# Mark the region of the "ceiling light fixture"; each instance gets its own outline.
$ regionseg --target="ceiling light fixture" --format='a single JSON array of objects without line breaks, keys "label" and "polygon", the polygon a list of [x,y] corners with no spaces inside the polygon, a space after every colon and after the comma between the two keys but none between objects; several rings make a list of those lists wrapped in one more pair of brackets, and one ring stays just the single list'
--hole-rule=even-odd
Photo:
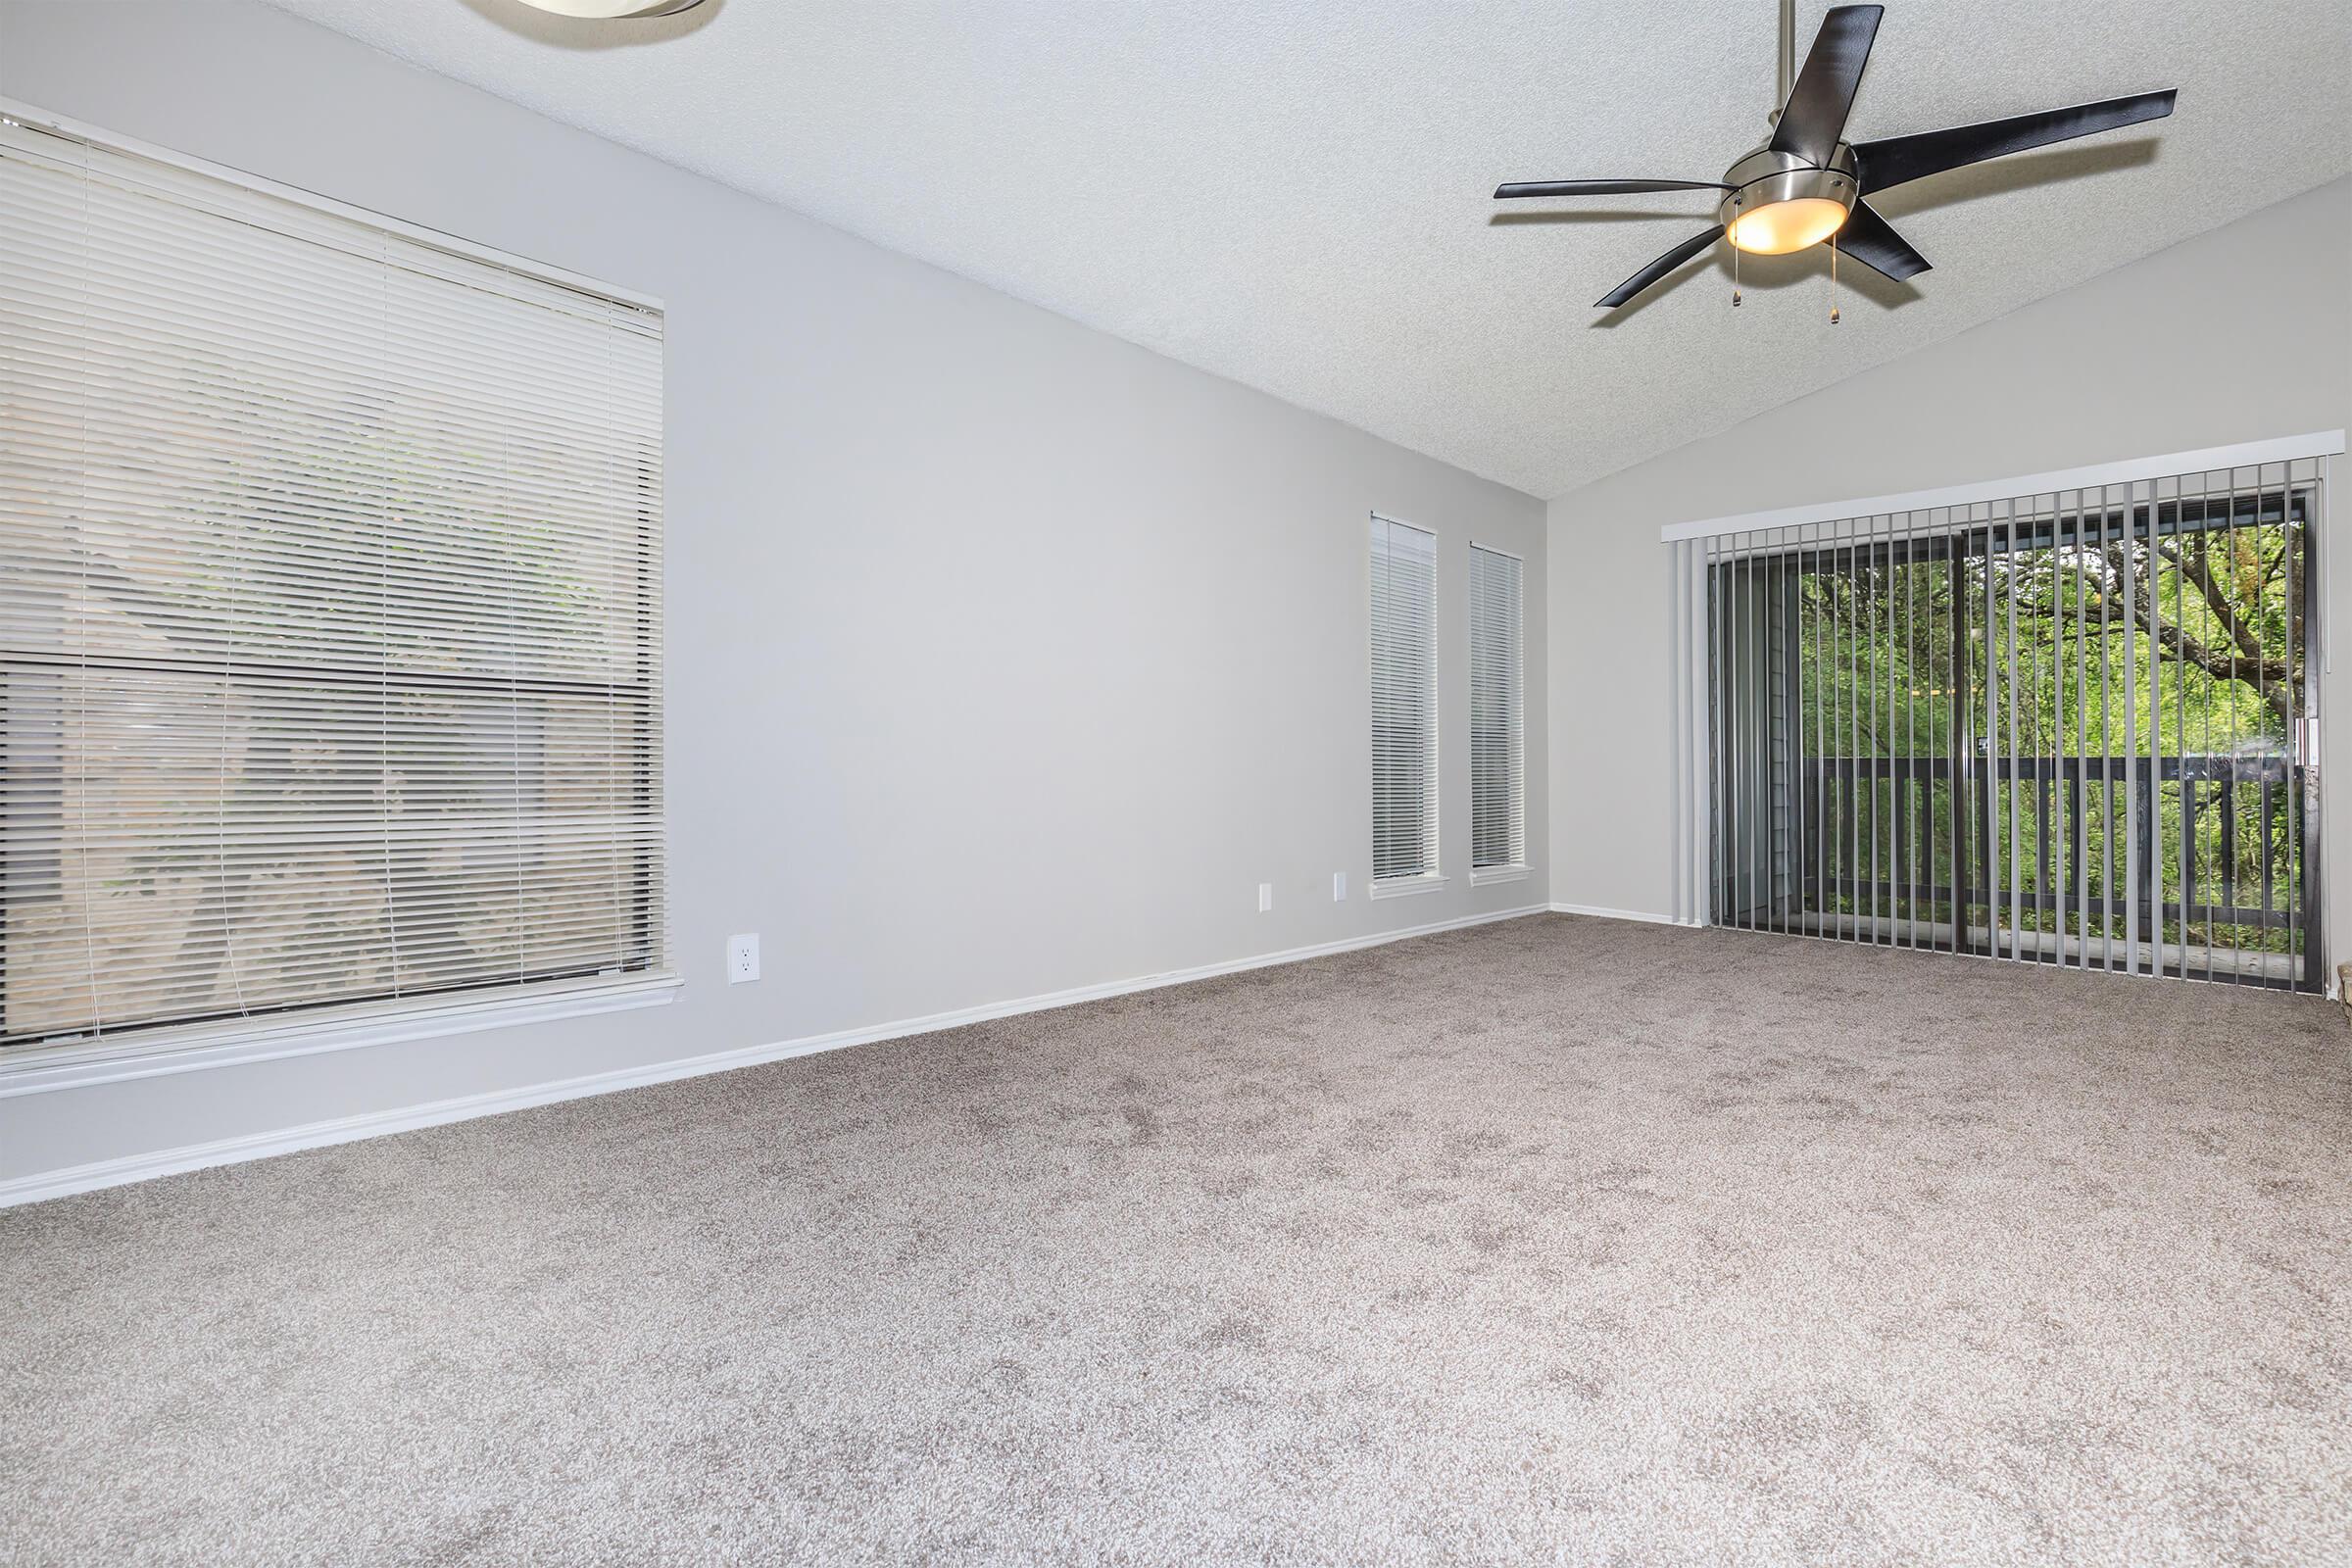
[{"label": "ceiling light fixture", "polygon": [[2163,118],[2173,111],[2177,92],[2166,89],[1933,131],[1859,143],[1847,139],[1847,119],[1883,15],[1880,4],[1838,4],[1829,10],[1801,70],[1795,69],[1794,0],[1781,0],[1778,88],[1771,139],[1735,162],[1720,180],[1601,178],[1505,183],[1494,193],[1500,200],[1687,191],[1718,192],[1718,225],[1672,248],[1602,298],[1596,309],[1617,310],[1724,239],[1736,248],[1733,304],[1740,303],[1736,253],[1786,255],[1830,241],[1833,290],[1838,254],[1898,281],[1928,270],[1930,265],[1864,198],[1956,168]]},{"label": "ceiling light fixture", "polygon": [[1850,209],[1828,198],[1806,197],[1779,201],[1733,219],[1727,225],[1727,236],[1732,244],[1751,254],[1776,255],[1791,253],[1826,240],[1843,226]]},{"label": "ceiling light fixture", "polygon": [[525,4],[554,15],[582,20],[616,20],[660,17],[679,13],[701,4],[703,0],[521,0]]},{"label": "ceiling light fixture", "polygon": [[1795,155],[1765,147],[1743,158],[1727,172],[1719,214],[1727,240],[1750,254],[1781,255],[1798,251],[1831,238],[1844,228],[1857,196],[1857,178],[1850,149],[1840,146],[1826,168],[1816,166]]}]

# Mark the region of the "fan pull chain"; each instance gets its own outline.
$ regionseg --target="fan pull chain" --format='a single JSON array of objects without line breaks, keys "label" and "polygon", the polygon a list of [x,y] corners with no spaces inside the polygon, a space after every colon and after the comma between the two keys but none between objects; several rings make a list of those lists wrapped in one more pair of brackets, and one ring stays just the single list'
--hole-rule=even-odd
[{"label": "fan pull chain", "polygon": [[1839,248],[1835,234],[1831,239],[1832,262],[1831,274],[1831,300],[1830,322],[1834,325],[1840,321],[1840,314],[1838,301],[1838,258]]},{"label": "fan pull chain", "polygon": [[[1739,308],[1741,303],[1741,295],[1740,278],[1741,249],[1736,242],[1734,246],[1735,260],[1735,286],[1732,302],[1733,308]],[[1734,202],[1735,207],[1740,205],[1740,198],[1735,195]]]}]

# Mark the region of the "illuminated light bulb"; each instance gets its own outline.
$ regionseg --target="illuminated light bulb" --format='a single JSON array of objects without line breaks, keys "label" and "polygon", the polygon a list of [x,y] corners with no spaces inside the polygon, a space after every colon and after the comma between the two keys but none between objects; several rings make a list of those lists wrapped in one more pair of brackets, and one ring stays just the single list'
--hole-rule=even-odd
[{"label": "illuminated light bulb", "polygon": [[1790,253],[1821,242],[1838,232],[1847,220],[1848,209],[1837,200],[1818,197],[1800,197],[1757,207],[1740,215],[1728,226],[1727,236],[1737,248],[1753,254],[1776,255]]}]

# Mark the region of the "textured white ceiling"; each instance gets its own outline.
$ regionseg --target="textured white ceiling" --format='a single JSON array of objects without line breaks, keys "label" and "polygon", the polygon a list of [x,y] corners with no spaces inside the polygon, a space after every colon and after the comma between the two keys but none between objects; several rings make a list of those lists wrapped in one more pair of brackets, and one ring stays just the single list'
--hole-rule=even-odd
[{"label": "textured white ceiling", "polygon": [[[1906,286],[1862,277],[1831,328],[1823,254],[1743,266],[1747,305],[1730,310],[1730,251],[1692,263],[1679,283],[1603,321],[1590,302],[1712,218],[1706,193],[1594,200],[1497,214],[1497,180],[1619,175],[1710,178],[1765,134],[1776,48],[1774,0],[720,0],[653,24],[567,24],[506,0],[272,0],[287,9],[510,100],[1539,496],[1562,492],[2352,170],[2352,9],[2341,0],[2123,0],[2061,7],[2044,0],[1891,0],[1848,131],[1871,139],[2169,85],[2182,90],[2173,119],[1925,180],[1879,203],[1936,268]],[[1800,52],[1827,5],[1799,0]]]}]

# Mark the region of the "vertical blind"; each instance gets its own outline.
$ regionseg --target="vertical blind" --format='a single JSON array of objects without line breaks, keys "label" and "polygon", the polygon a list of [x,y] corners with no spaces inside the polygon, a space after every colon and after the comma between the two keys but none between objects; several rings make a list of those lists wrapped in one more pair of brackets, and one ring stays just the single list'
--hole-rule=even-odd
[{"label": "vertical blind", "polygon": [[658,313],[240,179],[28,124],[0,125],[0,1043],[17,1045],[330,1007],[410,1009],[492,991],[573,989],[659,970],[662,960],[660,620],[662,322]]},{"label": "vertical blind", "polygon": [[1438,867],[1438,755],[1436,666],[1436,538],[1423,530],[1374,514],[1370,523],[1370,588],[1374,884],[1436,874]]},{"label": "vertical blind", "polygon": [[1516,867],[1524,864],[1523,612],[1522,562],[1513,555],[1474,545],[1469,550],[1470,612],[1472,869]]},{"label": "vertical blind", "polygon": [[2317,737],[2322,662],[2313,656],[2321,600],[2317,564],[2328,460],[2314,456],[1678,542],[1671,602],[1678,651],[1679,915],[1723,924],[2090,968],[2303,989],[2324,985]]}]

